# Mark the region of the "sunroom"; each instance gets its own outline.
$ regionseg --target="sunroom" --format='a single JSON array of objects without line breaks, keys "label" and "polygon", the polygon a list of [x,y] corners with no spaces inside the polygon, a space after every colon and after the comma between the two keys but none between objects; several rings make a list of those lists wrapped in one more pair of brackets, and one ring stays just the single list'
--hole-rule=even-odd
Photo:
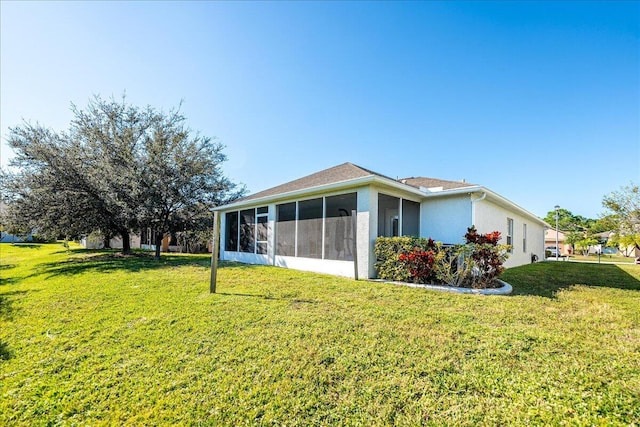
[{"label": "sunroom", "polygon": [[310,271],[322,272],[350,277],[373,277],[372,248],[377,236],[419,235],[420,221],[420,203],[397,194],[385,194],[370,185],[345,191],[332,192],[322,195],[301,195],[294,199],[283,199],[275,202],[242,207],[223,211],[221,229],[221,259],[254,264],[266,264]]}]

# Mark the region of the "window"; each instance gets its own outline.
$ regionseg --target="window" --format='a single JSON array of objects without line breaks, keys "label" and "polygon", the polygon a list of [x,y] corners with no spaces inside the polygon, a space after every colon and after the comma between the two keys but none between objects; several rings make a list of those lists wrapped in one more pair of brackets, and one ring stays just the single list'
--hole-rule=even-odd
[{"label": "window", "polygon": [[261,213],[257,210],[258,213],[256,217],[257,218],[256,239],[256,254],[267,254],[267,250],[268,244],[267,240],[268,232],[268,213]]},{"label": "window", "polygon": [[402,236],[412,236],[419,237],[419,224],[420,204],[412,201],[402,199]]},{"label": "window", "polygon": [[225,226],[225,240],[226,238],[225,247],[226,251],[238,251],[238,211],[235,212],[230,212],[226,213]]},{"label": "window", "polygon": [[523,252],[527,252],[527,224],[523,224]]},{"label": "window", "polygon": [[[382,237],[411,236],[419,236],[420,212],[420,205],[419,203],[380,193],[378,195],[378,236]],[[402,211],[400,214],[400,206],[402,206]]]},{"label": "window", "polygon": [[353,261],[353,243],[352,212],[357,209],[357,192],[276,205],[276,255],[348,261]]},{"label": "window", "polygon": [[324,246],[325,250],[324,255],[325,259],[353,261],[353,254],[352,250],[353,246],[352,211],[357,209],[357,193],[351,193],[325,198],[325,233]]},{"label": "window", "polygon": [[296,217],[296,202],[278,205],[276,211],[276,255],[287,256],[295,256]]},{"label": "window", "polygon": [[396,197],[391,196],[379,193],[378,196],[378,236],[391,237],[399,236],[399,213],[400,199]]},{"label": "window", "polygon": [[323,205],[323,198],[314,199],[298,202],[297,246],[297,257],[322,258]]},{"label": "window", "polygon": [[250,209],[246,210],[240,211],[240,252],[255,252],[255,209]]},{"label": "window", "polygon": [[225,251],[238,251],[250,253],[267,254],[268,225],[268,207],[261,207],[226,213],[225,222]]},{"label": "window", "polygon": [[[507,218],[507,244],[513,246],[513,238],[514,224],[513,219],[509,218]],[[513,254],[513,247],[508,251]]]}]

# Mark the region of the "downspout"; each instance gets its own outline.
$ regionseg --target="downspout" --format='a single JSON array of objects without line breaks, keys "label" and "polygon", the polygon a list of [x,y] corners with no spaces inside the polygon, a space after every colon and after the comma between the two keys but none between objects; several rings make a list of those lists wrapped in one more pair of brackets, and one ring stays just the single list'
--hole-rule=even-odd
[{"label": "downspout", "polygon": [[482,195],[478,198],[474,199],[475,198],[471,198],[472,208],[472,224],[475,228],[476,218],[476,209],[475,207],[476,203],[481,201],[485,199],[487,195],[487,193],[482,191]]}]

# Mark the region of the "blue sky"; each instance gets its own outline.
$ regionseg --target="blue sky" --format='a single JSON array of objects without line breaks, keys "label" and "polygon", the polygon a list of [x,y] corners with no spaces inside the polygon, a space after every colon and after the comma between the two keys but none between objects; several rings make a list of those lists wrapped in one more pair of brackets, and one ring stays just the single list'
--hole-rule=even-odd
[{"label": "blue sky", "polygon": [[59,130],[67,129],[71,118],[70,103],[83,107],[93,94],[119,97],[126,91],[128,102],[169,110],[184,100],[182,110],[193,129],[224,142],[229,159],[224,172],[254,192],[348,161],[392,177],[424,176],[480,183],[542,217],[557,204],[577,214],[595,218],[602,212],[602,196],[640,178],[640,2],[625,2],[201,2],[2,2],[1,6],[0,117],[3,166],[11,156],[5,140],[9,129],[25,119]]}]

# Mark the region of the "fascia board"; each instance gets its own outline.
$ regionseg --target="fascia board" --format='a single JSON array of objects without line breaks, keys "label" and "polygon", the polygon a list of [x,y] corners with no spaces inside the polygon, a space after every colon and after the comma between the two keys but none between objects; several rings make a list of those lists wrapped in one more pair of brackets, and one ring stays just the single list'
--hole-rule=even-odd
[{"label": "fascia board", "polygon": [[334,183],[287,192],[272,195],[243,201],[235,202],[217,207],[212,210],[217,211],[221,211],[243,207],[247,207],[272,203],[278,201],[297,198],[301,196],[314,195],[316,194],[362,186],[374,181],[375,176],[365,176],[365,177],[342,181]]},{"label": "fascia board", "polygon": [[236,202],[214,208],[213,211],[222,211],[267,204],[290,199],[294,199],[304,196],[310,196],[340,190],[358,187],[374,183],[406,192],[424,199],[444,197],[463,194],[469,194],[481,192],[485,192],[490,200],[502,206],[517,212],[524,216],[528,217],[542,226],[551,228],[551,226],[523,208],[494,192],[482,186],[470,186],[430,193],[426,193],[416,188],[388,178],[372,175],[364,177],[287,192],[244,201]]},{"label": "fascia board", "polygon": [[485,189],[490,200],[496,201],[497,203],[501,205],[517,212],[524,216],[529,217],[540,225],[544,227],[550,227],[550,225],[530,212],[500,195],[491,191],[492,190]]},{"label": "fascia board", "polygon": [[550,225],[525,209],[496,193],[482,186],[470,186],[449,190],[445,190],[427,194],[426,197],[429,198],[445,197],[451,195],[478,193],[486,193],[489,200],[501,206],[516,212],[524,216],[529,218],[543,227],[550,227]]}]

